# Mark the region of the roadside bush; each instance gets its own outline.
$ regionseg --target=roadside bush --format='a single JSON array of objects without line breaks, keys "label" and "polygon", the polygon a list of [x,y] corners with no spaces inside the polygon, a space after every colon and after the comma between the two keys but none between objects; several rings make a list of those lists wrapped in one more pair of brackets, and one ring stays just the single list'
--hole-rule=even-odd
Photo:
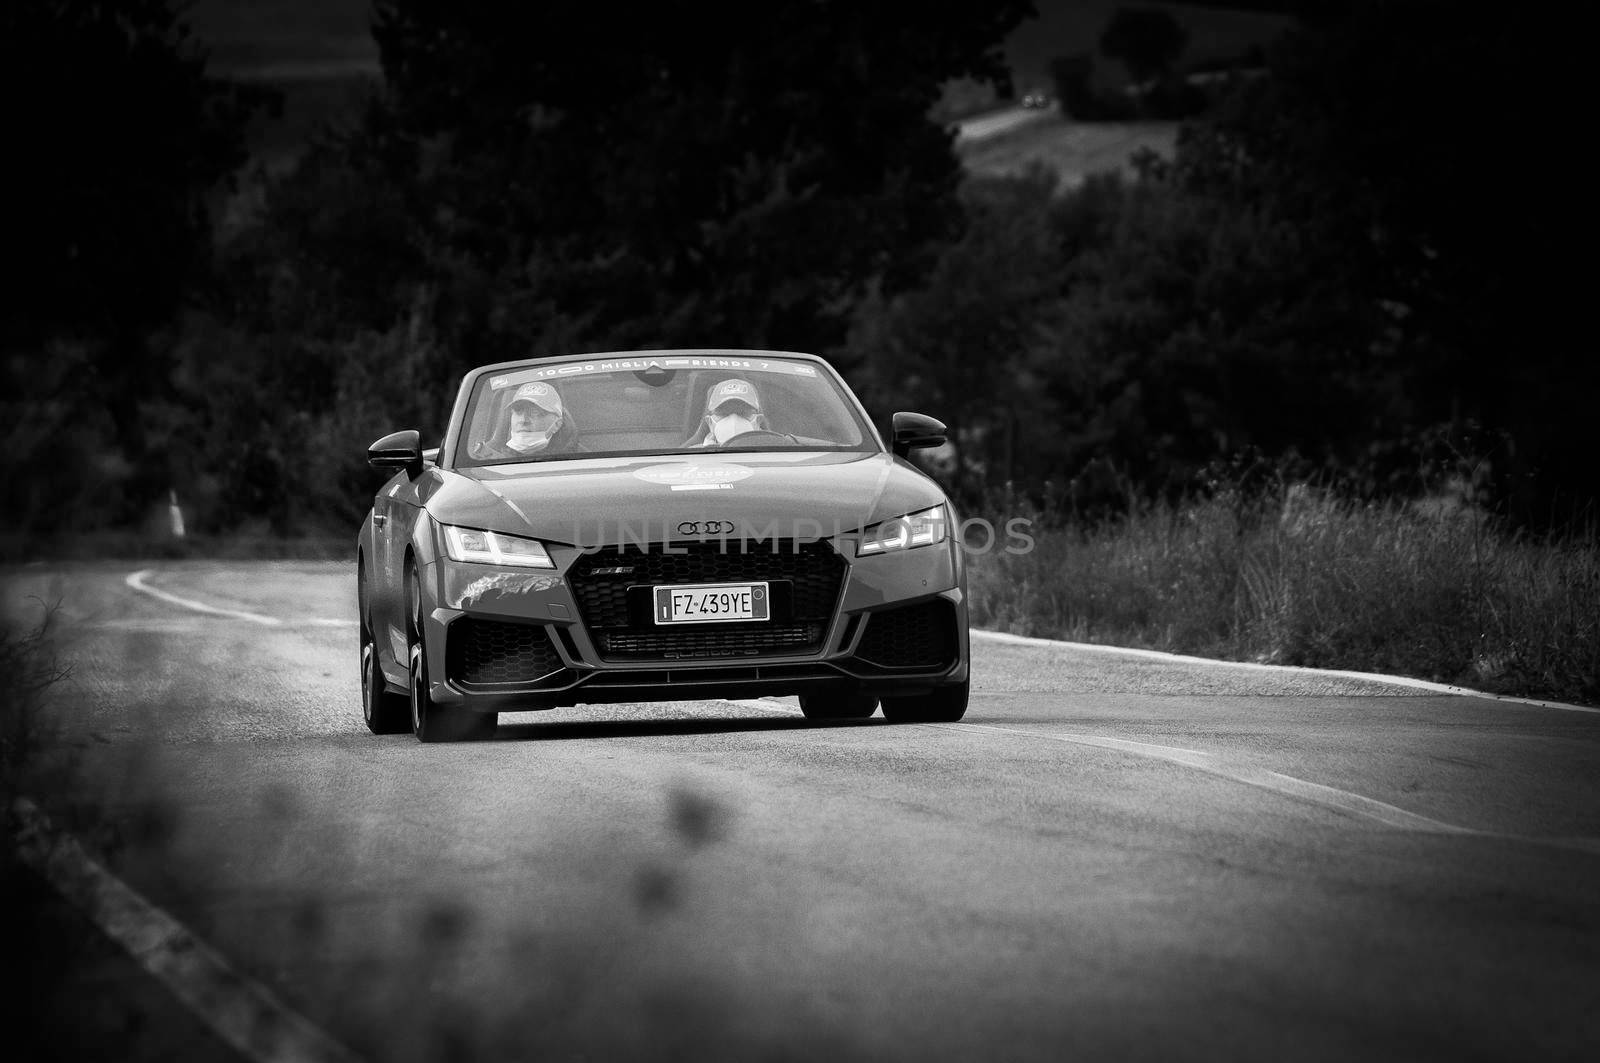
[{"label": "roadside bush", "polygon": [[457,380],[420,314],[383,331],[363,331],[337,340],[279,332],[253,333],[212,319],[195,317],[179,350],[176,388],[188,399],[188,417],[176,434],[173,463],[192,533],[228,533],[254,528],[279,535],[300,536],[351,532],[381,480],[365,463],[366,448],[377,438],[399,428],[419,428],[430,446],[439,441]]},{"label": "roadside bush", "polygon": [[1058,56],[1049,62],[1049,73],[1064,114],[1077,121],[1127,121],[1138,117],[1138,110],[1134,103],[1126,94],[1103,91],[1095,82],[1093,53],[1083,53],[1074,55]]},{"label": "roadside bush", "polygon": [[1540,541],[1507,531],[1471,507],[1352,502],[1302,484],[1248,499],[1234,490],[1186,503],[1149,502],[1096,526],[1070,525],[1034,530],[1035,547],[1029,554],[974,557],[971,571],[973,624],[1018,633],[1261,662],[1394,673],[1508,693],[1600,704],[1600,537]]},{"label": "roadside bush", "polygon": [[87,379],[93,375],[91,342],[59,342],[49,344],[40,359],[9,358],[0,374],[0,443],[9,459],[6,475],[0,482],[0,498],[11,534],[78,532],[106,527],[126,516],[115,502],[134,471],[115,439],[115,431],[105,405],[93,395]]}]

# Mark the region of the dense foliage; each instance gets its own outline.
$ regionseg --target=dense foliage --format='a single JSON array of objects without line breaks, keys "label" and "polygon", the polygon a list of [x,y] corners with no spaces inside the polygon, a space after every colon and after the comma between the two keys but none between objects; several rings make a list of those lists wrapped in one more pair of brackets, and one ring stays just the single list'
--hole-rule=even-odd
[{"label": "dense foliage", "polygon": [[[948,249],[926,293],[897,300],[862,333],[884,337],[876,373],[923,380],[922,355],[958,343],[946,308],[966,299],[960,336],[1006,336],[1002,358],[976,342],[963,353],[929,353],[931,364],[964,363],[964,406],[998,411],[978,424],[965,417],[961,482],[991,489],[1008,479],[1039,496],[1047,482],[1088,499],[1198,489],[1212,461],[1252,453],[1368,496],[1455,489],[1529,526],[1581,526],[1591,515],[1600,481],[1589,468],[1588,412],[1600,397],[1596,360],[1576,350],[1577,276],[1555,250],[1573,224],[1561,169],[1531,166],[1527,156],[1489,144],[1489,130],[1517,130],[1519,142],[1544,144],[1565,100],[1547,51],[1549,24],[1537,13],[1409,0],[1320,6],[1272,48],[1268,74],[1242,81],[1215,112],[1186,126],[1171,164],[1149,161],[1141,181],[1093,180],[1054,199],[973,187],[968,195],[996,239],[958,241]],[[992,289],[1007,277],[1031,290],[1023,316],[1032,334],[1017,335],[1015,302],[974,298],[973,276]],[[931,381],[919,386],[931,404],[952,392]],[[987,216],[1009,199],[1005,219]],[[1038,227],[1054,234],[1041,250]]]},{"label": "dense foliage", "polygon": [[357,123],[322,135],[293,168],[260,187],[256,211],[219,243],[211,238],[212,191],[236,163],[249,101],[214,82],[164,3],[24,2],[7,8],[7,39],[27,42],[5,76],[52,87],[58,108],[18,117],[31,165],[15,168],[13,261],[32,264],[4,322],[10,447],[50,458],[6,482],[6,501],[30,528],[119,524],[176,484],[200,529],[349,530],[374,486],[361,454],[372,437],[408,424],[436,436],[462,368],[540,352],[692,345],[818,350],[845,368],[879,414],[919,407],[950,422],[956,446],[938,468],[969,507],[1008,489],[1054,512],[1105,513],[1135,498],[1201,491],[1216,463],[1244,453],[1366,496],[1407,496],[1450,487],[1532,526],[1581,522],[1600,489],[1586,462],[1597,367],[1571,337],[1576,280],[1556,251],[1573,237],[1561,168],[1495,145],[1495,130],[1542,144],[1566,96],[1549,51],[1551,24],[1535,12],[1421,0],[1315,3],[1269,54],[1267,68],[1184,129],[1175,159],[1147,161],[1138,180],[964,179],[949,133],[927,117],[950,78],[1004,79],[998,44],[1031,5],[859,4],[842,0],[697,5],[693,19],[667,4],[619,15],[600,6],[385,0],[374,6],[385,81]]},{"label": "dense foliage", "polygon": [[[9,154],[3,177],[7,290],[0,331],[7,450],[14,454],[44,453],[52,463],[45,479],[7,476],[3,500],[13,519],[45,521],[62,509],[97,504],[105,521],[129,516],[105,488],[138,479],[148,491],[167,479],[157,451],[163,443],[143,406],[167,400],[170,363],[151,333],[167,324],[203,276],[213,247],[208,207],[244,158],[243,122],[268,99],[206,77],[204,54],[164,0],[13,0],[0,9],[0,89]],[[64,508],[62,498],[88,488]]]}]

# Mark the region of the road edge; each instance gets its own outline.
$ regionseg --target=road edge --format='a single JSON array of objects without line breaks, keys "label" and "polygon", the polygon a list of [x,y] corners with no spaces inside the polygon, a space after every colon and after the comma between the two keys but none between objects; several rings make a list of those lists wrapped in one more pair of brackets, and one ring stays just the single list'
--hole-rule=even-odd
[{"label": "road edge", "polygon": [[1600,715],[1600,708],[1536,699],[1497,694],[1403,676],[1302,666],[1233,661],[1179,654],[1155,650],[1051,639],[973,628],[970,633],[973,637],[1006,644],[1059,648],[1162,661],[1317,677],[1352,679],[1410,688],[1428,692],[1537,707]]},{"label": "road edge", "polygon": [[34,871],[231,1047],[253,1063],[353,1063],[361,1058],[278,999],[269,989],[235,969],[221,954],[191,933],[186,927],[93,859],[72,835],[57,828],[32,800],[18,796],[11,805],[19,826],[16,838],[18,857]]}]

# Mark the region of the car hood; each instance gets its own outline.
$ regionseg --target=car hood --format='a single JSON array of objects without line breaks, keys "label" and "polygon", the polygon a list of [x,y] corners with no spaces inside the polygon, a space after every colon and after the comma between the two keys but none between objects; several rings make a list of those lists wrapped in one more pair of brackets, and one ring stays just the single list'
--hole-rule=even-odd
[{"label": "car hood", "polygon": [[[945,495],[931,479],[902,459],[883,454],[790,452],[781,454],[576,459],[534,464],[507,464],[457,470],[432,470],[422,498],[436,521],[581,546],[699,536],[813,538],[845,532],[942,503]],[[685,530],[681,525],[708,520],[719,524]]]}]

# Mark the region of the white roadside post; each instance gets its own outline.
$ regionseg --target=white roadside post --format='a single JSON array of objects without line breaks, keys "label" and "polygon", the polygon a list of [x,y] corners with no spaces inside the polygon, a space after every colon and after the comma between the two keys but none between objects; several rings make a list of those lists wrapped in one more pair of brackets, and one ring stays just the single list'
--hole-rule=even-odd
[{"label": "white roadside post", "polygon": [[175,538],[184,538],[186,534],[182,513],[177,500],[175,489],[169,489],[169,511],[171,535]]}]

